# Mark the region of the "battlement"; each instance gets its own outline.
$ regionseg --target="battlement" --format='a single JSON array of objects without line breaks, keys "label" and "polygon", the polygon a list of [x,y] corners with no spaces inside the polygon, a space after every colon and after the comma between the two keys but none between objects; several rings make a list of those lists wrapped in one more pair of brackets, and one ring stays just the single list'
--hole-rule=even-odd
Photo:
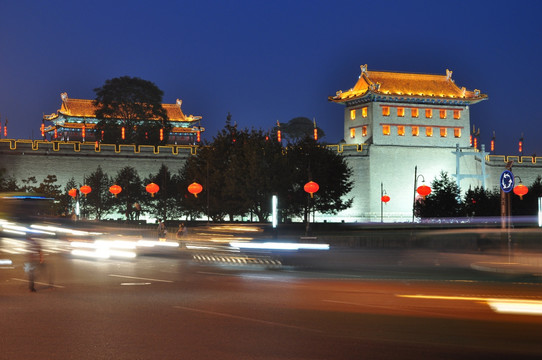
[{"label": "battlement", "polygon": [[6,139],[0,139],[0,151],[8,151],[34,153],[42,153],[46,154],[53,153],[68,155],[72,153],[75,155],[82,155],[79,153],[95,153],[104,156],[134,155],[145,156],[176,156],[180,155],[184,157],[191,155],[195,155],[199,146],[193,145],[175,145],[171,144],[160,146],[125,144],[104,144],[92,142],[64,141],[26,140]]}]

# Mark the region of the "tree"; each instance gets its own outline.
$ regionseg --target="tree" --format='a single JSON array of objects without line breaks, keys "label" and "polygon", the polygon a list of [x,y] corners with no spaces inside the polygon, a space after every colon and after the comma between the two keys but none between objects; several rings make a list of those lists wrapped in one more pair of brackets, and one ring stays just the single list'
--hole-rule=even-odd
[{"label": "tree", "polygon": [[19,190],[17,184],[17,182],[15,178],[11,176],[7,176],[6,173],[7,172],[5,168],[1,168],[0,171],[0,191],[3,192],[14,192]]},{"label": "tree", "polygon": [[[282,136],[287,142],[291,144],[296,143],[306,138],[314,138],[314,132],[315,122],[306,117],[297,117],[292,119],[286,123],[280,124],[280,128]],[[323,130],[317,127],[316,126],[318,138],[319,139],[325,136],[325,134]],[[275,134],[279,128],[275,126]]]},{"label": "tree", "polygon": [[86,178],[86,184],[90,186],[92,190],[86,197],[85,203],[87,212],[90,215],[94,215],[97,220],[101,220],[102,216],[110,211],[112,203],[112,195],[108,192],[109,187],[112,182],[108,175],[103,172],[102,168],[99,165],[98,168]]},{"label": "tree", "polygon": [[130,219],[134,204],[137,203],[141,204],[145,196],[143,186],[140,178],[134,167],[126,166],[118,171],[114,179],[114,183],[122,187],[122,192],[118,194],[116,198],[113,198],[113,207],[120,213],[125,215],[127,220]]},{"label": "tree", "polygon": [[61,210],[61,214],[63,213],[67,215],[75,214],[75,204],[76,200],[69,195],[69,191],[74,188],[77,189],[77,184],[72,176],[66,184],[64,188],[64,192],[59,195],[59,207]]},{"label": "tree", "polygon": [[500,193],[498,190],[490,191],[481,187],[477,187],[473,189],[470,189],[465,193],[463,205],[464,216],[477,217],[491,217],[500,216]]},{"label": "tree", "polygon": [[56,175],[48,175],[39,186],[35,187],[34,191],[54,200],[50,204],[49,208],[46,210],[48,214],[53,215],[60,215],[63,210],[62,206],[58,200],[61,195],[61,186],[57,184],[56,185],[57,179]]},{"label": "tree", "polygon": [[[302,216],[307,222],[309,211],[314,210],[324,214],[335,214],[350,207],[354,199],[344,199],[353,188],[352,170],[341,155],[330,149],[319,145],[313,140],[309,138],[305,139],[287,148],[287,167],[289,175],[285,179],[290,185],[287,197],[285,213],[291,216]],[[319,190],[312,199],[304,190],[304,185],[311,180],[319,183]]]},{"label": "tree", "polygon": [[441,172],[440,177],[433,180],[431,184],[432,192],[427,196],[425,200],[416,202],[415,207],[415,212],[418,217],[425,218],[445,218],[461,216],[462,214],[462,206],[460,198],[460,191],[455,181],[452,180],[446,172]]},{"label": "tree", "polygon": [[[167,114],[162,105],[163,92],[152,82],[135,77],[124,76],[107,80],[102,87],[94,89],[96,96],[94,103],[96,107],[95,115],[100,120],[96,126],[97,139],[103,130],[103,141],[107,143],[129,143],[158,145],[167,143],[168,135],[171,129],[171,125],[168,120]],[[159,139],[160,129],[163,129],[163,140]],[[121,134],[122,127],[126,135],[123,141]]]},{"label": "tree", "polygon": [[160,187],[159,191],[152,197],[147,197],[145,203],[148,209],[148,212],[160,219],[166,220],[179,217],[179,212],[177,208],[178,199],[180,195],[179,182],[178,178],[174,175],[172,176],[168,168],[165,164],[162,164],[157,173],[148,177],[145,181],[147,184],[152,182],[156,184]]}]

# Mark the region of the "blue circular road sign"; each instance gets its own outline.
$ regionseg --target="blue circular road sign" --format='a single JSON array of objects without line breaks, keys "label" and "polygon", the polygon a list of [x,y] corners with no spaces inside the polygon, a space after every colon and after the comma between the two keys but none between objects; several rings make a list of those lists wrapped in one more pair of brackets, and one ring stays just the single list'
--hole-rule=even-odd
[{"label": "blue circular road sign", "polygon": [[515,181],[514,180],[514,176],[512,172],[508,170],[506,170],[501,174],[500,181],[500,186],[503,191],[507,193],[513,190]]}]

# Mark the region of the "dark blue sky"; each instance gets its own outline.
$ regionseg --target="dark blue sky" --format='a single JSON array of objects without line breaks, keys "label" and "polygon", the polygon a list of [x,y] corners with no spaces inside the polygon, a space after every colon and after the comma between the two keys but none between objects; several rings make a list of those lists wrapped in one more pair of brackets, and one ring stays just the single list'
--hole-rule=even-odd
[{"label": "dark blue sky", "polygon": [[542,154],[540,93],[542,54],[542,3],[537,1],[338,1],[160,1],[55,1],[1,0],[0,5],[0,113],[3,126],[5,118],[9,119],[9,137],[22,138],[38,138],[42,115],[53,113],[60,107],[60,93],[66,91],[71,98],[95,98],[94,88],[101,86],[105,80],[124,75],[140,77],[153,82],[164,91],[164,103],[173,103],[181,97],[184,113],[203,116],[202,124],[207,130],[205,138],[210,139],[223,127],[228,111],[240,127],[271,129],[277,120],[284,122],[298,116],[313,118],[326,133],[325,141],[336,142],[343,138],[343,106],[328,102],[327,97],[354,85],[360,72],[359,66],[367,63],[370,70],[444,74],[447,68],[452,70],[456,84],[488,94],[490,99],[471,107],[471,122],[481,129],[481,139],[488,149],[492,131],[496,133],[498,154],[517,155],[517,141],[524,132],[525,155]]}]

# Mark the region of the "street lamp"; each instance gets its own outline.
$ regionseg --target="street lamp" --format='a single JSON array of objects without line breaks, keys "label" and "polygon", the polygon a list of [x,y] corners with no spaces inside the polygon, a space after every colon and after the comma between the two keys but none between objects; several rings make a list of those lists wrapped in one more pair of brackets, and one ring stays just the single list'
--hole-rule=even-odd
[{"label": "street lamp", "polygon": [[[428,186],[423,183],[425,183],[425,179],[423,175],[419,174],[418,176],[417,171],[417,166],[415,166],[414,183],[413,205],[413,209],[412,222],[414,222],[415,216],[416,192],[417,193],[425,199],[425,197],[431,193],[431,188]],[[418,183],[418,178],[421,177],[422,179],[422,185],[418,187],[417,185]]]},{"label": "street lamp", "polygon": [[390,201],[390,197],[386,194],[386,192],[383,188],[383,184],[381,181],[381,223],[383,223],[383,204],[388,202]]}]

